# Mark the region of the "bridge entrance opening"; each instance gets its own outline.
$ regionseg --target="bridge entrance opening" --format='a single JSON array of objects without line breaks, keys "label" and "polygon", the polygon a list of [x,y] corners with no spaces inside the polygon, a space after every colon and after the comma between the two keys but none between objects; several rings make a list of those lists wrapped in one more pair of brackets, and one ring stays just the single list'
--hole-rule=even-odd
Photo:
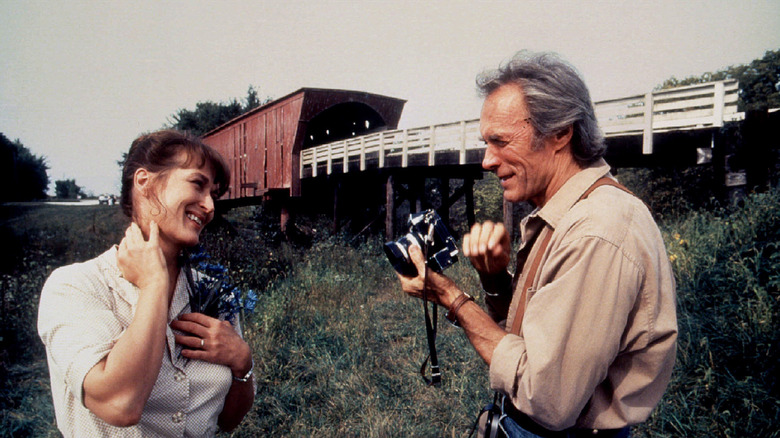
[{"label": "bridge entrance opening", "polygon": [[386,129],[386,123],[380,115],[372,108],[365,104],[357,102],[345,102],[333,106],[323,111],[310,120],[307,125],[307,130],[303,145],[303,149],[323,144],[328,143],[366,134],[381,130]]}]

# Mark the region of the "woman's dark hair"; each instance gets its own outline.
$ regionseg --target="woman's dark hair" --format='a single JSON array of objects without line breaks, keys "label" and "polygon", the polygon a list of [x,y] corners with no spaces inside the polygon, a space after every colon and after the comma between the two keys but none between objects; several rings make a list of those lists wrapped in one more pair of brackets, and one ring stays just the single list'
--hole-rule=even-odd
[{"label": "woman's dark hair", "polygon": [[530,117],[531,123],[539,134],[536,138],[535,147],[540,148],[543,144],[543,140],[569,126],[573,126],[572,151],[575,158],[579,163],[586,164],[594,162],[605,154],[606,148],[603,134],[598,124],[588,89],[578,71],[570,64],[554,53],[536,53],[522,50],[506,63],[502,64],[498,69],[484,72],[477,77],[477,86],[482,96],[486,97],[505,84],[516,84],[522,87]]},{"label": "woman's dark hair", "polygon": [[[143,135],[134,140],[126,156],[122,172],[120,204],[125,215],[132,219],[134,214],[133,207],[132,190],[134,182],[134,174],[140,167],[164,177],[172,169],[178,167],[187,167],[193,164],[200,168],[208,162],[214,170],[215,200],[220,197],[228,190],[230,182],[230,175],[228,165],[220,154],[198,138],[175,130],[163,130]],[[186,160],[182,163],[178,158],[180,152],[185,152]]]}]

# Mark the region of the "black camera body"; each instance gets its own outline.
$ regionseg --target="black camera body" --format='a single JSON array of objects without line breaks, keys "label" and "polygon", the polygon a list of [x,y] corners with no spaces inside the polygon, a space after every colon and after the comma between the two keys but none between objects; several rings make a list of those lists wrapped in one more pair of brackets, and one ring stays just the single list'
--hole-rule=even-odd
[{"label": "black camera body", "polygon": [[395,241],[385,243],[384,250],[390,262],[396,271],[405,276],[416,276],[417,270],[409,256],[409,245],[418,245],[421,249],[428,245],[426,265],[437,272],[441,272],[456,262],[458,251],[455,241],[438,215],[434,210],[426,210],[420,213],[410,215],[408,223],[409,227],[408,233]]}]

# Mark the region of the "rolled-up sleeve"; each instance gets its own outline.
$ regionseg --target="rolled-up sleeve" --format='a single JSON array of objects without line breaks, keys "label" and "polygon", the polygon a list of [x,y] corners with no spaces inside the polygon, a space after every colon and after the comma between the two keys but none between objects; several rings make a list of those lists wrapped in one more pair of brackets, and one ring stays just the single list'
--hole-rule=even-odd
[{"label": "rolled-up sleeve", "polygon": [[503,327],[506,319],[512,296],[512,276],[506,271],[502,271],[495,275],[479,275],[485,294],[486,311],[493,320]]},{"label": "rolled-up sleeve", "polygon": [[72,265],[53,272],[43,287],[40,301],[38,321],[38,332],[46,348],[52,378],[59,378],[78,401],[83,405],[83,381],[88,372],[107,355],[124,330],[124,328],[112,309],[112,300],[106,286],[95,281],[83,271],[84,266]]},{"label": "rolled-up sleeve", "polygon": [[552,248],[535,282],[544,286],[536,290],[531,289],[520,335],[506,335],[495,349],[490,367],[490,383],[492,388],[510,396],[516,407],[547,428],[558,430],[573,426],[597,386],[605,380],[610,365],[620,351],[627,319],[631,317],[641,283],[641,268],[614,243],[597,236],[586,236]]}]

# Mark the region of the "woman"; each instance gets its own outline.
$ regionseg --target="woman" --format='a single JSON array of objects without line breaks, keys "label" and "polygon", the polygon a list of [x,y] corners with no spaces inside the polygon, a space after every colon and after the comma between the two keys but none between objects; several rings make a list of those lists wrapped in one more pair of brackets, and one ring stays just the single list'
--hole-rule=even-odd
[{"label": "woman", "polygon": [[121,242],[93,260],[56,269],[44,285],[39,310],[38,330],[46,348],[57,423],[64,436],[213,436],[218,429],[233,430],[252,406],[255,391],[250,347],[242,339],[237,318],[228,322],[190,311],[190,289],[181,252],[197,244],[201,230],[214,216],[214,201],[226,191],[230,181],[227,166],[218,153],[196,139],[168,129],[139,137],[132,144],[123,169],[121,201],[123,211],[132,221]]}]

